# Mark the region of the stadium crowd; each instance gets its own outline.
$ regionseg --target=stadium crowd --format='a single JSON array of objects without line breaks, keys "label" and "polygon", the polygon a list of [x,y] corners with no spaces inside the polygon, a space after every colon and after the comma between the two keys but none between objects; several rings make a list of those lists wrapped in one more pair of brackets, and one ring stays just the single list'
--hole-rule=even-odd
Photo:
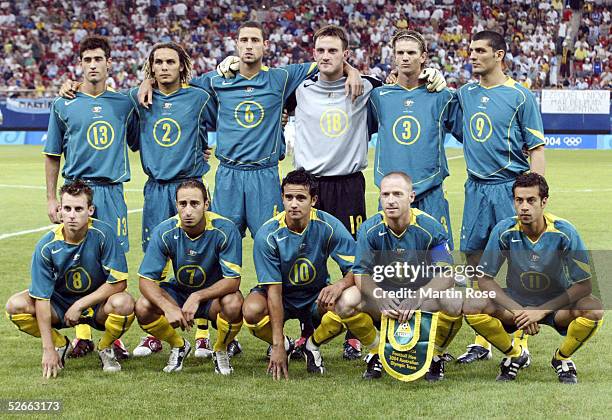
[{"label": "stadium crowd", "polygon": [[268,31],[270,43],[266,64],[275,66],[311,60],[312,33],[323,24],[332,23],[348,28],[353,52],[351,62],[363,72],[383,77],[390,69],[392,51],[388,44],[396,28],[411,28],[421,31],[429,42],[430,64],[442,69],[451,86],[457,87],[469,81],[472,75],[469,53],[469,34],[485,29],[493,29],[504,34],[509,45],[508,72],[527,88],[562,87],[580,89],[604,89],[612,87],[612,47],[609,41],[611,16],[603,1],[580,3],[577,11],[561,0],[544,1],[502,0],[464,2],[453,0],[396,1],[374,0],[304,0],[293,6],[281,1],[227,0],[98,0],[85,3],[75,0],[16,0],[0,2],[0,33],[3,45],[0,51],[0,92],[33,88],[37,96],[53,96],[62,80],[80,78],[76,56],[79,41],[89,33],[108,36],[113,46],[112,84],[118,89],[133,86],[141,76],[140,68],[148,51],[157,42],[173,40],[182,43],[192,55],[196,74],[213,69],[222,58],[235,52],[233,37],[241,21],[254,19],[263,22]]}]

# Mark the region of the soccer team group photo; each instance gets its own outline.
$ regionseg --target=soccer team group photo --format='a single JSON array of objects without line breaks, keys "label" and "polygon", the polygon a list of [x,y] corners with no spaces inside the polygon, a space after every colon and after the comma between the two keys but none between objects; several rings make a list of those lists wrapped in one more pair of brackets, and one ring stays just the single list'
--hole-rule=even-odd
[{"label": "soccer team group photo", "polygon": [[[141,416],[150,408],[164,416],[305,416],[346,417],[353,415],[439,417],[449,409],[462,418],[481,410],[494,417],[606,417],[610,407],[608,301],[609,227],[611,147],[610,3],[606,1],[303,1],[292,5],[273,1],[156,1],[46,2],[22,0],[0,4],[0,31],[5,37],[0,68],[0,159],[2,163],[0,248],[4,307],[2,373],[9,381],[1,396],[3,412],[59,411],[68,416],[113,415]],[[97,395],[84,407],[75,396],[81,388]],[[528,395],[542,400],[542,408],[519,402]],[[442,392],[450,398],[448,404],[433,396]],[[199,387],[205,400],[191,398]],[[117,390],[125,401],[115,405]]]}]

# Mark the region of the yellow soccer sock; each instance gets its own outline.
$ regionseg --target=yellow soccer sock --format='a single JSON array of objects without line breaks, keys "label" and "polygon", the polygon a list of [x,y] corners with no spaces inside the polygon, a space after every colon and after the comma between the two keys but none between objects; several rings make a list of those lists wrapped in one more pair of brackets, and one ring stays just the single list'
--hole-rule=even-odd
[{"label": "yellow soccer sock", "polygon": [[474,341],[474,345],[475,344],[488,349],[490,350],[491,348],[491,343],[488,342],[485,338],[478,334],[477,333]]},{"label": "yellow soccer sock", "polygon": [[[19,330],[28,334],[35,337],[41,337],[40,331],[38,325],[36,318],[30,314],[17,314],[11,315],[7,313],[7,317],[16,325]],[[53,342],[55,347],[63,347],[66,343],[65,336],[60,333],[57,329],[53,328],[52,331],[52,336]]]},{"label": "yellow soccer sock", "polygon": [[110,347],[115,340],[120,338],[130,327],[135,317],[134,313],[124,316],[110,313],[105,322],[105,330],[103,335],[98,343],[98,350],[101,350]]},{"label": "yellow soccer sock", "polygon": [[438,313],[438,317],[435,341],[435,355],[439,355],[443,354],[445,350],[451,342],[461,327],[462,321],[462,316],[451,316],[441,311]]},{"label": "yellow soccer sock", "polygon": [[513,339],[515,344],[519,344],[523,349],[527,349],[528,347],[528,336],[523,330],[519,329],[513,333]]},{"label": "yellow soccer sock", "polygon": [[195,336],[196,340],[199,339],[209,339],[210,335],[209,331],[208,320],[206,319],[196,319],[196,332]]},{"label": "yellow soccer sock", "polygon": [[555,356],[558,360],[568,359],[587,341],[593,336],[600,327],[603,321],[602,320],[598,321],[591,320],[583,317],[578,317],[569,324],[567,331],[567,334],[556,353]]},{"label": "yellow soccer sock", "polygon": [[245,321],[244,320],[244,324],[254,336],[270,344],[274,343],[273,342],[272,331],[269,315],[265,315],[257,324],[250,324]]},{"label": "yellow soccer sock", "polygon": [[329,341],[339,335],[344,331],[344,326],[340,317],[332,311],[328,311],[322,316],[320,325],[315,330],[312,336],[312,342],[317,347]]},{"label": "yellow soccer sock", "polygon": [[80,324],[75,327],[75,334],[77,339],[86,340],[92,340],[92,331],[90,326],[86,324]]},{"label": "yellow soccer sock", "polygon": [[465,318],[469,325],[480,335],[490,343],[509,357],[518,357],[521,353],[521,348],[519,344],[513,344],[511,338],[505,330],[500,320],[485,314],[477,314],[473,315],[466,315]]},{"label": "yellow soccer sock", "polygon": [[146,325],[141,325],[141,328],[146,332],[159,339],[167,342],[174,348],[180,347],[184,346],[185,341],[176,331],[170,324],[164,316],[162,316],[154,322]]},{"label": "yellow soccer sock", "polygon": [[359,340],[364,346],[375,351],[369,351],[372,353],[376,353],[378,341],[378,335],[373,323],[373,321],[369,314],[364,312],[360,312],[348,318],[342,318],[342,321],[347,327]]},{"label": "yellow soccer sock", "polygon": [[243,323],[242,321],[235,323],[230,323],[224,319],[223,319],[219,313],[216,320],[217,328],[217,338],[213,348],[214,352],[219,351],[227,350],[228,345],[236,336],[240,330]]}]

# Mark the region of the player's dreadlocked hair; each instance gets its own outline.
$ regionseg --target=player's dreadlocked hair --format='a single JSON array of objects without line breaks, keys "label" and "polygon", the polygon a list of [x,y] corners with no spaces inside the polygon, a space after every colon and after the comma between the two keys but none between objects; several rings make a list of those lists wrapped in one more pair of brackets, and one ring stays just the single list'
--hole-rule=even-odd
[{"label": "player's dreadlocked hair", "polygon": [[72,196],[78,196],[82,194],[85,194],[87,198],[87,203],[90,207],[93,203],[93,191],[91,187],[87,183],[80,179],[77,179],[73,181],[65,184],[59,189],[60,200],[64,193]]},{"label": "player's dreadlocked hair", "polygon": [[192,76],[192,60],[183,47],[177,43],[173,42],[168,42],[166,43],[159,43],[154,45],[148,57],[143,66],[142,70],[147,78],[154,79],[153,67],[155,50],[156,51],[163,48],[171,49],[177,52],[180,64],[183,68],[180,73],[180,82],[184,84],[188,83]]},{"label": "player's dreadlocked hair", "polygon": [[421,49],[421,53],[423,52],[427,52],[427,44],[423,36],[418,31],[402,29],[397,31],[393,36],[391,41],[394,51],[397,41],[403,39],[415,41],[418,43]]},{"label": "player's dreadlocked hair", "polygon": [[539,197],[542,199],[549,197],[549,188],[545,178],[541,175],[532,171],[531,173],[522,174],[517,177],[513,185],[512,190],[514,195],[516,188],[524,188],[537,186],[539,190]]},{"label": "player's dreadlocked hair", "polygon": [[286,185],[301,185],[307,188],[312,198],[317,195],[318,184],[314,176],[305,171],[303,168],[289,172],[282,181],[281,188],[283,192]]}]

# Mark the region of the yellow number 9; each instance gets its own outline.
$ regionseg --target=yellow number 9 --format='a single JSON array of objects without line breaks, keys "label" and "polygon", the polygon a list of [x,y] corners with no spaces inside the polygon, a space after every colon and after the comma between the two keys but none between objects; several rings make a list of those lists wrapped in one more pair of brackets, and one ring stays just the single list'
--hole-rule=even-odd
[{"label": "yellow number 9", "polygon": [[482,138],[483,132],[485,126],[485,122],[484,118],[479,117],[476,121],[476,128],[478,132],[478,137],[481,138]]}]

